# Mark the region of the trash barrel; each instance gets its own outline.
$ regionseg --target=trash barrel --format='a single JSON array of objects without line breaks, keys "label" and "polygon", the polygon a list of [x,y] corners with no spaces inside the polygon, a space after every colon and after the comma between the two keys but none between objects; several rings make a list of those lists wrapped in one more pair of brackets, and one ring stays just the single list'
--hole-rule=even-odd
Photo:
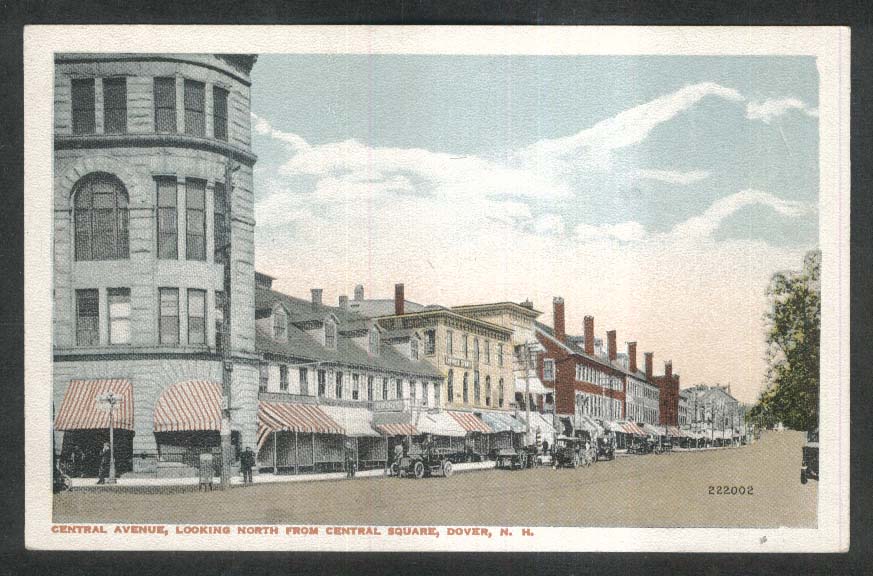
[{"label": "trash barrel", "polygon": [[213,460],[213,455],[208,452],[200,453],[199,462],[199,484],[200,488],[207,488],[211,490],[213,486],[214,471]]}]

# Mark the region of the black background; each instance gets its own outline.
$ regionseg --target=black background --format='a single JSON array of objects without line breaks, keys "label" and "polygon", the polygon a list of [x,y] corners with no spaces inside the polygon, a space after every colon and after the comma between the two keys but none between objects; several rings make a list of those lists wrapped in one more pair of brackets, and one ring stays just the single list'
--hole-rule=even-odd
[{"label": "black background", "polygon": [[[0,191],[0,259],[2,263],[0,311],[0,428],[2,432],[0,478],[0,575],[25,573],[66,575],[119,574],[221,574],[232,575],[296,573],[343,574],[377,573],[528,574],[616,574],[646,576],[657,574],[873,574],[870,536],[873,427],[871,423],[871,354],[873,306],[870,296],[873,208],[871,146],[871,11],[867,2],[799,1],[794,2],[664,1],[461,2],[449,0],[331,2],[179,1],[18,1],[0,0]],[[852,177],[851,318],[851,551],[847,554],[814,555],[668,554],[290,554],[101,552],[51,553],[24,551],[23,290],[23,167],[22,40],[23,26],[30,24],[369,24],[704,25],[836,25],[852,27],[851,146]]]}]

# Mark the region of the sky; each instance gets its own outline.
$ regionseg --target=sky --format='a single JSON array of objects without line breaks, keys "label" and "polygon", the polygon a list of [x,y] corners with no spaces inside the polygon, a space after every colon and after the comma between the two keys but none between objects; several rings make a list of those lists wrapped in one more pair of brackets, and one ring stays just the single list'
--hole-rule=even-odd
[{"label": "sky", "polygon": [[596,335],[617,329],[620,351],[626,341],[638,341],[639,351],[654,351],[657,374],[670,359],[683,387],[704,383],[730,384],[735,397],[751,403],[764,384],[766,288],[774,271],[801,267],[804,252],[818,246],[818,74],[813,57],[684,57],[360,55],[261,55],[252,73],[253,148],[259,159],[255,167],[256,269],[276,277],[275,288],[305,298],[317,286],[330,304],[362,283],[368,297],[391,298],[395,282],[404,282],[407,300],[440,305],[532,300],[544,323],[552,324],[552,297],[564,297],[568,332],[581,334],[584,315],[594,315]]}]

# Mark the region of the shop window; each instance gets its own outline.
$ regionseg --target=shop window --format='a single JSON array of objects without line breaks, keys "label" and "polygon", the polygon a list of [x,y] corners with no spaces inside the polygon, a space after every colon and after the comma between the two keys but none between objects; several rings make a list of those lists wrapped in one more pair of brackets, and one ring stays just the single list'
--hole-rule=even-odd
[{"label": "shop window", "polygon": [[161,344],[179,344],[179,290],[176,288],[159,288],[160,311],[159,324],[159,339]]},{"label": "shop window", "polygon": [[175,177],[162,177],[156,179],[157,193],[157,223],[158,259],[178,259],[178,227],[177,204],[178,200],[177,181]]},{"label": "shop window", "polygon": [[176,82],[175,78],[169,77],[155,77],[154,82],[155,124],[155,131],[161,133],[175,133],[177,130],[176,107]]},{"label": "shop window", "polygon": [[287,365],[281,364],[279,367],[279,374],[280,378],[279,387],[280,391],[287,392],[289,388],[288,371]]},{"label": "shop window", "polygon": [[130,293],[130,289],[126,288],[113,288],[107,290],[109,317],[109,340],[110,344],[130,344],[130,314],[131,308]]},{"label": "shop window", "polygon": [[114,176],[103,173],[96,173],[84,177],[76,186],[74,193],[75,258],[80,261],[95,260],[112,260],[129,258],[129,236],[128,227],[129,217],[127,193],[120,181]]},{"label": "shop window", "polygon": [[188,289],[188,341],[189,345],[206,345],[206,340],[205,304],[206,294],[204,290]]},{"label": "shop window", "polygon": [[92,134],[96,132],[95,123],[95,82],[93,78],[86,79],[73,79],[71,83],[71,100],[72,130],[73,134]]},{"label": "shop window", "polygon": [[215,138],[224,141],[228,141],[228,91],[222,88],[215,86],[213,89],[213,130]]},{"label": "shop window", "polygon": [[205,205],[205,181],[198,179],[186,179],[186,260],[206,261],[206,248],[205,244],[206,226],[205,218],[206,214]]},{"label": "shop window", "polygon": [[95,346],[99,345],[99,293],[97,289],[86,289],[82,290],[76,290],[76,312],[77,316],[76,327],[76,337],[77,345],[82,346]]},{"label": "shop window", "polygon": [[127,89],[126,78],[121,77],[119,78],[107,78],[103,79],[104,133],[109,134],[127,133]]},{"label": "shop window", "polygon": [[226,219],[228,205],[226,188],[224,182],[215,182],[213,190],[213,207],[214,262],[218,264],[223,264],[227,262],[228,234],[228,229]]},{"label": "shop window", "polygon": [[205,136],[205,131],[204,108],[205,108],[204,97],[205,88],[204,83],[186,79],[184,83],[185,134],[202,137]]}]

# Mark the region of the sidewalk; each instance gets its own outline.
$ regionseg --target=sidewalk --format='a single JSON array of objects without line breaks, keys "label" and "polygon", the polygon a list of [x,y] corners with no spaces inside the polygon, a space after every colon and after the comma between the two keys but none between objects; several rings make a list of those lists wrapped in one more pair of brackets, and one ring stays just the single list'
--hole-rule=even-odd
[{"label": "sidewalk", "polygon": [[[127,478],[119,478],[116,484],[112,485],[108,484],[98,485],[96,478],[71,478],[72,488],[81,488],[110,489],[118,487],[199,486],[199,477],[188,478]],[[332,473],[286,474],[261,473],[253,477],[253,484],[264,484],[294,482],[307,482],[347,480],[345,472]],[[495,462],[490,461],[475,463],[461,463],[453,465],[453,473],[459,473],[480,470],[491,469],[495,467]],[[385,472],[382,468],[357,472],[355,478],[369,478],[385,476]],[[231,485],[242,485],[242,476],[235,476],[231,478]],[[217,487],[220,483],[220,478],[216,476],[213,483]]]}]

